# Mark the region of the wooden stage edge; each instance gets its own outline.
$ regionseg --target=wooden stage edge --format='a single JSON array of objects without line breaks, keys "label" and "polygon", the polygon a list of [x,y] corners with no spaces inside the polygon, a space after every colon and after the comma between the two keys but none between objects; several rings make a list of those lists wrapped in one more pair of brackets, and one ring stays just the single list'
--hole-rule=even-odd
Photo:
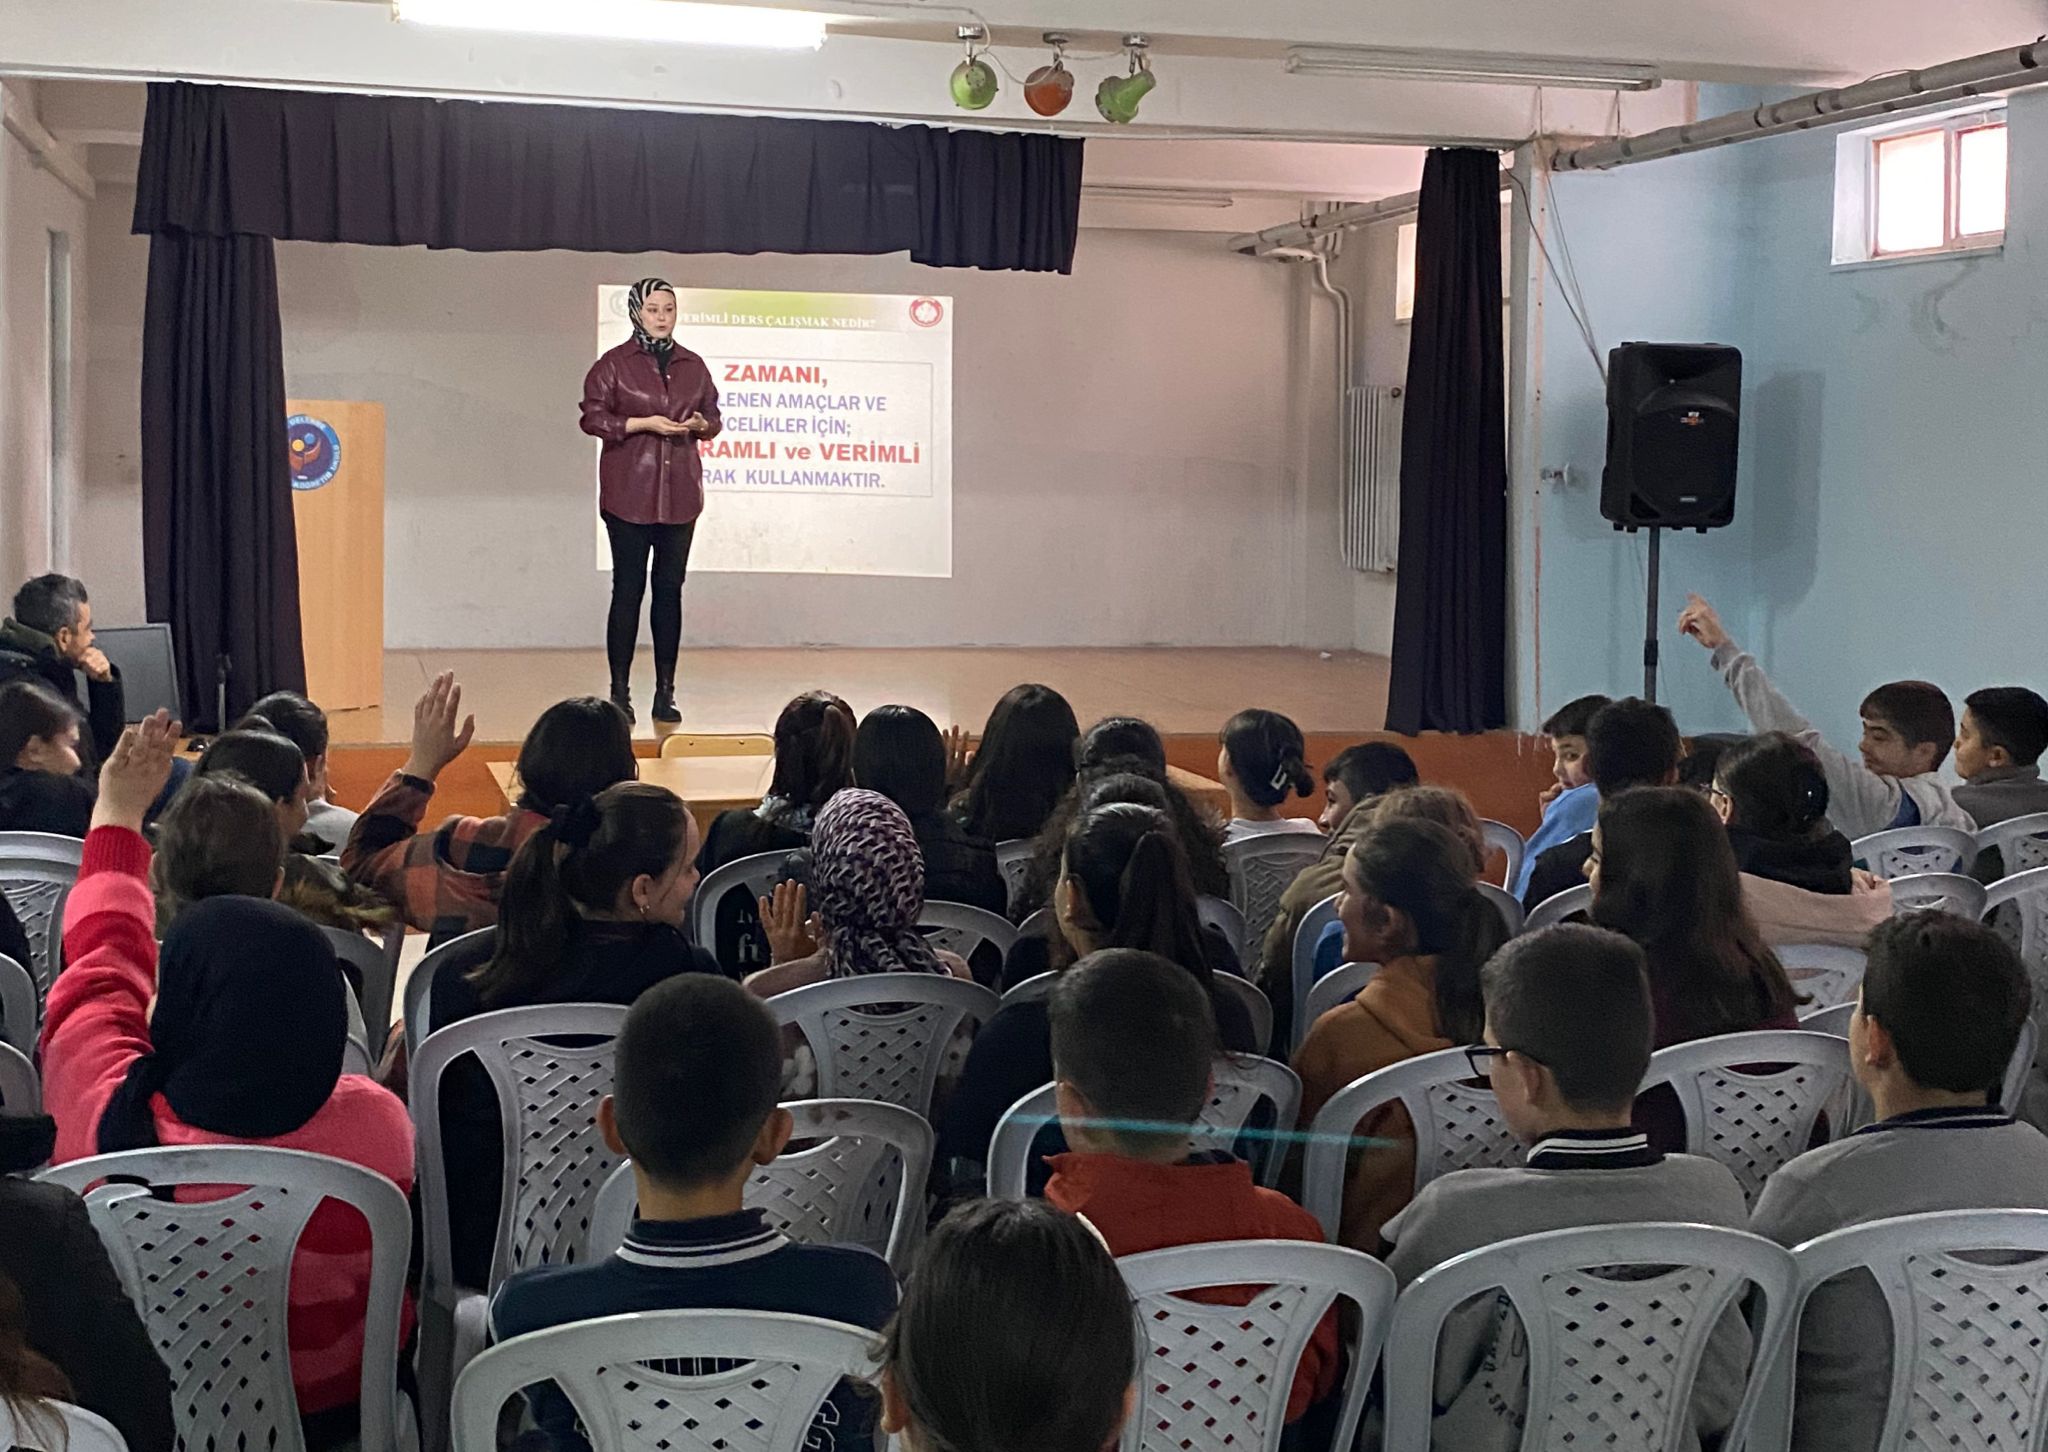
[{"label": "wooden stage edge", "polygon": [[[1392,740],[1411,752],[1425,781],[1463,788],[1481,813],[1531,832],[1539,819],[1535,797],[1550,779],[1550,758],[1538,740],[1512,732],[1404,737],[1383,731],[1387,662],[1383,656],[1274,648],[1079,649],[1075,648],[891,649],[685,649],[679,691],[686,732],[710,734],[767,732],[786,699],[813,686],[836,690],[859,712],[892,701],[917,706],[944,726],[957,723],[977,732],[1000,694],[1019,681],[1041,681],[1067,694],[1084,726],[1108,714],[1141,715],[1161,728],[1172,764],[1205,777],[1216,774],[1217,731],[1235,710],[1256,705],[1285,713],[1303,728],[1315,768],[1344,747],[1365,740]],[[478,722],[477,741],[442,777],[429,821],[451,814],[491,815],[503,810],[503,796],[489,767],[515,759],[522,734],[546,705],[564,696],[602,690],[605,674],[601,651],[386,651],[382,706],[332,714],[331,782],[336,801],[359,810],[405,757],[412,703],[423,683],[440,670],[455,670]],[[660,742],[646,716],[652,670],[644,651],[633,684],[640,715],[635,744],[641,756],[656,756]],[[1323,806],[1320,796],[1291,804],[1296,814],[1313,816]]]}]

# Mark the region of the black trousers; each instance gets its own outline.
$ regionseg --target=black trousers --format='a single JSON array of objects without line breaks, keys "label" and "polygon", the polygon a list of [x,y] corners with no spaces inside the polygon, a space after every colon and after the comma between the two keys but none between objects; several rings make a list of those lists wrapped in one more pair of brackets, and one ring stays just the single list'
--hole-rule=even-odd
[{"label": "black trousers", "polygon": [[640,608],[648,587],[651,556],[653,596],[649,609],[657,682],[674,682],[681,632],[681,597],[694,530],[694,522],[680,525],[636,525],[601,511],[612,553],[612,590],[607,629],[607,654],[612,682],[623,685],[629,677],[638,635]]}]

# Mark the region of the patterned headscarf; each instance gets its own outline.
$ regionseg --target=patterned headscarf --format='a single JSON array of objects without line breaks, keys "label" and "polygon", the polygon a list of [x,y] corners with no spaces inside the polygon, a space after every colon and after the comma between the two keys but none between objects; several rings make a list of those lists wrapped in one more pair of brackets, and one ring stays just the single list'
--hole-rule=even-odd
[{"label": "patterned headscarf", "polygon": [[871,790],[849,789],[836,793],[818,813],[812,835],[811,899],[825,929],[830,977],[841,978],[887,972],[946,972],[933,950],[915,927],[924,904],[924,871],[921,853],[907,816],[893,801]]},{"label": "patterned headscarf", "polygon": [[673,337],[655,339],[644,328],[641,321],[642,308],[646,299],[655,292],[667,292],[674,296],[674,290],[670,283],[658,277],[647,277],[636,282],[629,290],[627,308],[635,340],[643,350],[653,353],[667,353],[673,346]]}]

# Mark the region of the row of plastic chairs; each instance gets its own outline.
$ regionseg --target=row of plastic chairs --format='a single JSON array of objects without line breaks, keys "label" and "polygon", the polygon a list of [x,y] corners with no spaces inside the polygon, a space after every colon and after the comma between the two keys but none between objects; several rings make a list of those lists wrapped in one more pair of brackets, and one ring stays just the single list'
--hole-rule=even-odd
[{"label": "row of plastic chairs", "polygon": [[1955,828],[1922,825],[1891,829],[1857,839],[1851,846],[1856,859],[1879,877],[1890,878],[1929,873],[1968,874],[1985,852],[1998,851],[2006,875],[2048,866],[2048,812],[2013,818],[1969,833]]}]

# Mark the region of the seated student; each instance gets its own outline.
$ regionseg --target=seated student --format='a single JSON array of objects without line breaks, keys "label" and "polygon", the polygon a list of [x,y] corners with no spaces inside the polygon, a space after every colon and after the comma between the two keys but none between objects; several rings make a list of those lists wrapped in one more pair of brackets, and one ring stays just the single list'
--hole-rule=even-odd
[{"label": "seated student", "polygon": [[[1643,786],[1665,786],[1676,782],[1683,748],[1676,722],[1667,708],[1631,697],[1601,707],[1587,724],[1584,764],[1594,790],[1594,807],[1626,789]],[[1582,833],[1526,859],[1522,901],[1531,910],[1554,895],[1580,885],[1584,880],[1584,865],[1593,848],[1590,826]]]},{"label": "seated student", "polygon": [[[2048,783],[2042,780],[2039,761],[2048,744],[2048,700],[2026,687],[1985,687],[1967,697],[1955,744],[1955,765],[1964,782],[1954,790],[1955,800],[1983,828],[2018,817],[2048,812]],[[1976,870],[1983,880],[1994,881],[2005,872],[2001,854],[1995,848],[1985,852]]]},{"label": "seated student", "polygon": [[[1999,1087],[2032,1001],[2029,979],[2019,957],[1991,929],[1945,913],[1917,912],[1886,921],[1871,934],[1860,1002],[1849,1028],[1851,1068],[1875,1107],[1876,1123],[1788,1162],[1767,1179],[1750,1228],[1789,1247],[1848,1226],[1928,1211],[2048,1207],[2048,1138],[1996,1105]],[[1865,1273],[1828,1281],[1808,1301],[1799,1332],[1792,1447],[1799,1452],[1862,1452],[1876,1445],[1891,1382],[1891,1319],[1881,1292]]]},{"label": "seated student", "polygon": [[[716,961],[686,939],[681,927],[696,881],[696,824],[681,800],[665,788],[630,781],[607,788],[595,798],[561,809],[520,847],[507,874],[493,957],[467,974],[440,972],[429,987],[429,1021],[436,1031],[480,1013],[543,1004],[595,1003],[631,1005],[656,984],[682,973],[717,974]],[[450,1065],[439,1089],[453,1259],[459,1285],[486,1286],[499,1214],[502,1131],[498,1098],[482,1065],[469,1057]]]},{"label": "seated student", "polygon": [[984,1200],[957,1208],[933,1230],[904,1289],[902,1303],[887,1329],[881,1354],[881,1428],[913,1452],[1108,1452],[1135,1406],[1140,1348],[1128,1290],[1108,1250],[1087,1222],[1034,1201]]},{"label": "seated student", "polygon": [[[107,1419],[123,1437],[129,1452],[172,1452],[176,1442],[168,1375],[80,1197],[70,1189],[29,1178],[50,1157],[56,1126],[46,1115],[0,1114],[0,1393],[19,1415],[29,1394],[71,1402]],[[61,1441],[21,1445],[64,1446]]]},{"label": "seated student", "polygon": [[[1481,881],[1489,852],[1476,810],[1461,790],[1447,787],[1417,786],[1394,790],[1382,797],[1353,841],[1360,840],[1377,824],[1398,818],[1433,821],[1447,828],[1470,852],[1472,882]],[[1326,926],[1316,944],[1312,981],[1324,977],[1345,962],[1343,923],[1337,921]],[[1291,971],[1284,997],[1292,1004]],[[1340,860],[1338,888],[1342,888]],[[1280,1017],[1276,1004],[1276,1026]]]},{"label": "seated student", "polygon": [[884,973],[925,972],[971,978],[967,963],[951,952],[933,948],[916,926],[926,898],[922,862],[908,817],[892,800],[874,791],[857,788],[839,792],[819,814],[813,831],[807,883],[785,880],[757,905],[772,948],[773,965],[746,977],[746,988],[761,998],[827,980]]},{"label": "seated student", "polygon": [[931,901],[958,902],[1001,914],[1008,907],[1008,890],[998,869],[992,841],[970,835],[958,821],[943,810],[947,759],[945,739],[929,716],[909,706],[883,705],[867,713],[857,729],[853,749],[854,782],[895,802],[908,817],[924,864],[925,896]]},{"label": "seated student", "polygon": [[304,755],[290,739],[271,729],[239,727],[217,735],[202,754],[194,770],[195,780],[222,773],[232,774],[260,790],[274,805],[286,844],[291,844],[302,833],[308,820],[310,787]]},{"label": "seated student", "polygon": [[1231,879],[1221,854],[1222,828],[1212,812],[1189,798],[1170,781],[1163,740],[1151,724],[1134,717],[1109,717],[1095,724],[1075,743],[1076,781],[1036,838],[1022,886],[1010,906],[1013,919],[1020,922],[1039,909],[1051,906],[1053,889],[1059,878],[1067,833],[1081,810],[1081,798],[1087,782],[1106,773],[1136,773],[1150,778],[1163,788],[1196,894],[1230,899]]},{"label": "seated student", "polygon": [[[1636,788],[1603,801],[1585,874],[1593,889],[1590,917],[1599,926],[1623,934],[1639,946],[1646,957],[1654,1012],[1656,1048],[1734,1032],[1796,1028],[1800,999],[1781,964],[1764,941],[1746,903],[1745,885],[1725,830],[1707,802],[1686,788]],[[1684,1144],[1683,1118],[1675,1094],[1664,1085],[1641,1097],[1636,1120],[1660,1150],[1676,1150]]]},{"label": "seated student", "polygon": [[564,700],[545,710],[523,742],[516,764],[521,797],[505,814],[490,818],[452,817],[429,834],[418,831],[440,773],[464,752],[474,733],[474,718],[461,717],[461,693],[450,672],[440,675],[416,703],[411,750],[407,760],[365,808],[341,853],[344,871],[399,906],[408,925],[430,934],[429,947],[496,922],[499,895],[514,853],[557,810],[639,775],[626,716],[609,702],[592,696]]},{"label": "seated student", "polygon": [[1853,853],[1849,841],[1828,821],[1829,787],[1820,759],[1809,747],[1786,733],[1776,732],[1751,737],[1722,754],[1708,792],[1708,801],[1724,825],[1741,872],[1825,895],[1847,895],[1854,887]]},{"label": "seated student", "polygon": [[[1173,824],[1163,812],[1135,804],[1113,803],[1093,809],[1070,828],[1062,876],[1054,895],[1060,938],[1054,972],[1103,949],[1135,948],[1172,962],[1193,978],[1210,1002],[1224,1048],[1234,1052],[1260,1052],[1249,1014],[1240,999],[1217,984],[1211,937],[1200,930],[1194,896]],[[1005,1005],[977,1034],[961,1075],[937,1120],[939,1164],[958,1161],[962,1175],[984,1162],[996,1122],[1017,1099],[1053,1080],[1049,1007],[1043,998]]]},{"label": "seated student", "polygon": [[[796,1243],[770,1227],[762,1210],[745,1208],[745,1188],[756,1167],[774,1161],[792,1137],[792,1117],[777,1105],[782,1056],[778,1027],[767,1011],[737,985],[719,976],[696,974],[660,982],[635,1001],[615,1046],[615,1091],[600,1102],[596,1123],[612,1152],[631,1156],[638,1208],[621,1251],[598,1261],[524,1269],[503,1281],[489,1304],[490,1334],[499,1341],[559,1325],[633,1312],[679,1309],[751,1310],[810,1316],[879,1331],[896,1305],[896,1285],[887,1263],[864,1248]],[[874,1418],[871,1395],[843,1385],[820,1412],[821,1446],[853,1452],[870,1446]],[[534,1415],[551,1448],[584,1447],[570,1403],[552,1385],[531,1395]]]},{"label": "seated student", "polygon": [[329,759],[330,736],[327,714],[307,698],[297,692],[283,691],[270,693],[253,704],[238,726],[255,726],[259,723],[292,741],[303,757],[307,784],[305,796],[308,815],[303,834],[318,842],[318,853],[337,853],[348,837],[359,814],[330,802]]},{"label": "seated student", "polygon": [[1239,712],[1226,723],[1221,732],[1217,771],[1231,801],[1231,816],[1225,827],[1224,844],[1276,833],[1320,833],[1319,825],[1310,819],[1285,815],[1280,811],[1290,796],[1309,797],[1315,784],[1305,759],[1306,743],[1296,723],[1276,712],[1253,709]]},{"label": "seated student", "polygon": [[0,687],[0,831],[27,831],[82,838],[88,829],[94,797],[93,783],[81,775],[80,719],[73,705],[36,679],[23,678]]},{"label": "seated student", "polygon": [[[1392,1246],[1386,1261],[1404,1288],[1424,1272],[1465,1253],[1517,1237],[1591,1225],[1681,1221],[1743,1230],[1747,1217],[1742,1191],[1727,1167],[1704,1157],[1660,1153],[1630,1123],[1632,1100],[1649,1063],[1652,1037],[1651,995],[1641,952],[1624,937],[1569,923],[1513,940],[1484,970],[1485,1045],[1468,1050],[1476,1072],[1489,1080],[1505,1122],[1528,1149],[1524,1167],[1468,1169],[1434,1179],[1385,1229]],[[1466,1304],[1448,1318],[1437,1347],[1433,1446],[1451,1452],[1520,1448],[1527,1411],[1528,1356],[1511,1308],[1489,1299]],[[1751,1340],[1740,1311],[1732,1307],[1712,1332],[1692,1391],[1691,1426],[1680,1446],[1709,1445],[1732,1421],[1746,1386]]]},{"label": "seated student", "polygon": [[1538,797],[1542,812],[1541,824],[1529,839],[1519,874],[1509,888],[1518,898],[1525,895],[1538,858],[1547,851],[1590,831],[1597,811],[1600,792],[1589,773],[1587,734],[1593,717],[1613,702],[1608,696],[1595,694],[1571,700],[1542,724],[1542,735],[1553,756],[1553,784]]},{"label": "seated student", "polygon": [[1072,707],[1060,693],[1045,685],[1025,684],[1010,689],[992,709],[958,791],[948,809],[970,836],[996,844],[1037,836],[1075,779],[1074,749],[1080,733]]},{"label": "seated student", "polygon": [[[820,690],[800,694],[785,705],[774,724],[773,772],[768,792],[758,807],[727,809],[713,818],[696,863],[701,878],[742,857],[800,849],[808,843],[815,815],[834,794],[853,785],[852,756],[856,722],[850,707],[836,695]],[[706,944],[724,969],[737,976],[769,965],[769,950],[752,893],[732,890],[712,905],[714,942]]]},{"label": "seated student", "polygon": [[1939,687],[1923,681],[1897,681],[1878,686],[1858,708],[1863,724],[1859,761],[1827,743],[1816,728],[1774,687],[1756,661],[1733,641],[1711,604],[1692,594],[1678,621],[1679,629],[1711,652],[1711,660],[1757,732],[1785,731],[1813,748],[1822,761],[1830,785],[1830,815],[1836,827],[1852,840],[1893,828],[1924,825],[1974,830],[1976,823],[1936,774],[1956,734],[1952,705]]},{"label": "seated student", "polygon": [[[1477,890],[1474,849],[1435,821],[1394,817],[1377,823],[1346,857],[1339,907],[1346,961],[1381,965],[1354,999],[1325,1013],[1310,1028],[1292,1062],[1304,1085],[1300,1122],[1306,1125],[1338,1091],[1365,1074],[1414,1057],[1476,1040],[1482,1025],[1479,969],[1505,937],[1506,925],[1497,909]],[[1383,1224],[1409,1200],[1414,1174],[1413,1126],[1405,1109],[1394,1103],[1364,1118],[1356,1133],[1396,1142],[1358,1154],[1347,1175],[1339,1243],[1376,1253]]]},{"label": "seated student", "polygon": [[1369,828],[1378,800],[1399,789],[1416,785],[1420,777],[1408,752],[1393,743],[1370,742],[1345,748],[1323,768],[1326,805],[1318,823],[1329,836],[1317,861],[1302,870],[1282,893],[1275,916],[1260,949],[1256,980],[1275,1008],[1275,1041],[1291,1041],[1293,940],[1309,910],[1341,889],[1342,860]]},{"label": "seated student", "polygon": [[[1118,1257],[1174,1246],[1212,1241],[1286,1239],[1320,1242],[1324,1237],[1316,1218],[1280,1192],[1255,1186],[1249,1165],[1212,1143],[1190,1143],[1212,1087],[1212,1063],[1219,1048],[1209,998],[1182,968],[1154,954],[1112,948],[1089,956],[1062,975],[1050,996],[1051,1042],[1059,1119],[1069,1151],[1053,1157],[1044,1197],[1057,1207],[1085,1217]],[[1291,1422],[1334,1389],[1341,1362],[1334,1310],[1322,1319],[1296,1369],[1286,1415]],[[1249,1296],[1235,1291],[1193,1296],[1193,1300],[1242,1305]]]},{"label": "seated student", "polygon": [[[87,769],[95,769],[121,736],[125,721],[125,697],[118,670],[94,644],[91,603],[83,582],[60,574],[46,574],[24,583],[13,599],[13,615],[0,624],[0,685],[22,679],[38,680],[74,707],[89,726],[77,745]],[[79,698],[78,673],[86,676],[86,698]]]},{"label": "seated student", "polygon": [[[104,767],[81,872],[67,902],[64,933],[68,967],[50,990],[40,1042],[45,1106],[58,1125],[53,1164],[121,1150],[165,1145],[254,1144],[330,1156],[366,1167],[409,1191],[413,1178],[413,1129],[402,1102],[366,1077],[342,1073],[348,1000],[333,950],[319,929],[277,904],[237,894],[212,898],[181,911],[158,951],[149,879],[153,852],[140,832],[142,817],[169,777],[178,728],[161,712],[124,735]],[[316,1209],[293,1265],[289,1312],[292,1371],[311,1446],[330,1446],[354,1435],[371,1247],[359,1216],[342,1206]]]}]

